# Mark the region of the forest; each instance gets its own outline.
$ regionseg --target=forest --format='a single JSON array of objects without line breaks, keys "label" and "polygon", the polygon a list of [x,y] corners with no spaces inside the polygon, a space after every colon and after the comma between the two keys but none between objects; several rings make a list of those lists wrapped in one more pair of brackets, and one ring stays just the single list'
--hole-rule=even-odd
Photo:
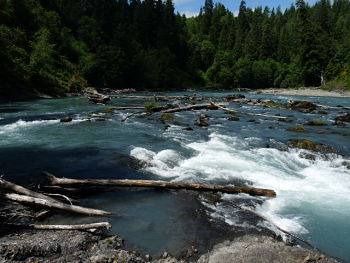
[{"label": "forest", "polygon": [[86,86],[115,89],[130,88],[141,90],[163,91],[205,87],[209,89],[232,89],[239,88],[252,89],[271,88],[318,87],[344,89],[350,88],[350,0],[321,0],[311,7],[302,0],[298,0],[285,10],[260,7],[252,9],[247,7],[243,0],[240,5],[239,14],[236,16],[223,5],[209,0],[205,0],[198,16],[190,18],[175,12],[173,0],[49,0],[0,0],[0,95],[40,92],[47,94],[62,94],[66,92],[75,92]]}]

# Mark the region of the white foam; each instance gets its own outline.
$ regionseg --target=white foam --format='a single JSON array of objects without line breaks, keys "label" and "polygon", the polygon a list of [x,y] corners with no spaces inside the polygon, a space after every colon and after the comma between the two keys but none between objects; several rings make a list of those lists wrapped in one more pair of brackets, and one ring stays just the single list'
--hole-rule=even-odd
[{"label": "white foam", "polygon": [[41,125],[45,125],[57,123],[61,120],[42,120],[28,121],[24,121],[20,119],[17,122],[1,126],[0,127],[0,134],[6,134],[18,131],[24,128],[26,128]]},{"label": "white foam", "polygon": [[[244,139],[212,133],[208,141],[190,143],[185,146],[196,151],[192,157],[185,159],[178,153],[172,150],[164,150],[158,153],[142,148],[136,148],[132,150],[131,155],[150,164],[147,170],[160,176],[167,177],[175,177],[175,180],[205,181],[214,182],[220,180],[224,180],[234,183],[237,179],[251,181],[255,187],[274,189],[277,193],[277,198],[267,199],[262,205],[255,207],[257,212],[281,228],[297,233],[306,233],[307,229],[305,226],[310,213],[314,215],[326,216],[330,213],[334,216],[350,216],[350,207],[346,204],[350,203],[350,171],[340,164],[345,160],[341,156],[335,156],[330,160],[325,160],[318,158],[314,161],[304,159],[299,156],[301,151],[294,150],[290,151],[282,151],[270,148],[254,148],[259,138],[250,138]],[[234,218],[229,219],[226,214],[225,221],[235,224]],[[232,195],[228,195],[224,198],[236,198]]]}]

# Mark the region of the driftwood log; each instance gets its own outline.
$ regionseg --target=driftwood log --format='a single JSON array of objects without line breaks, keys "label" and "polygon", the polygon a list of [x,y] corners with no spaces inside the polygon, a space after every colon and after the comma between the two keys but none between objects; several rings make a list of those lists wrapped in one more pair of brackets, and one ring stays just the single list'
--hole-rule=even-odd
[{"label": "driftwood log", "polygon": [[164,110],[161,112],[166,113],[171,113],[184,111],[195,110],[207,109],[212,110],[217,110],[218,108],[218,107],[213,105],[209,103],[210,104],[198,104],[187,106],[170,109]]},{"label": "driftwood log", "polygon": [[88,215],[103,216],[113,215],[109,212],[107,212],[102,210],[87,208],[75,205],[71,205],[65,204],[61,202],[55,201],[53,202],[49,200],[45,199],[22,195],[12,193],[8,193],[4,195],[6,199],[17,202],[29,204],[42,206],[46,208],[63,210],[66,211],[71,212]]},{"label": "driftwood log", "polygon": [[243,193],[248,194],[254,196],[260,196],[275,197],[276,195],[275,191],[270,189],[264,189],[249,187],[226,186],[220,185],[216,185],[196,183],[176,182],[161,181],[145,180],[130,180],[126,179],[116,180],[90,179],[78,179],[58,178],[51,174],[47,172],[43,172],[44,175],[48,177],[52,185],[85,185],[92,186],[90,185],[109,186],[115,186],[138,187],[146,187],[166,189],[181,189],[201,191],[221,192],[226,193],[234,194]]},{"label": "driftwood log", "polygon": [[93,229],[104,228],[108,229],[111,228],[111,224],[107,222],[101,222],[97,223],[84,224],[66,225],[52,225],[32,224],[4,224],[9,227],[24,228],[28,229],[49,230],[86,230]]},{"label": "driftwood log", "polygon": [[39,193],[36,192],[21,186],[5,180],[1,178],[0,181],[0,186],[4,188],[12,191],[19,194],[32,197],[43,199],[47,200],[51,202],[58,202],[57,200],[46,195]]}]

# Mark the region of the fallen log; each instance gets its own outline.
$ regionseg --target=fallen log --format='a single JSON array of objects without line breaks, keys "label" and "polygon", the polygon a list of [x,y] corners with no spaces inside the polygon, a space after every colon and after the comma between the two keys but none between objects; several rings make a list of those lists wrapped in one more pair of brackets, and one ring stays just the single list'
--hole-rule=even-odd
[{"label": "fallen log", "polygon": [[257,116],[269,118],[285,119],[289,119],[287,117],[272,115],[261,114],[255,113],[240,113],[243,114],[250,116]]},{"label": "fallen log", "polygon": [[171,113],[184,111],[195,110],[207,109],[212,110],[217,110],[218,108],[218,107],[211,104],[194,104],[196,105],[192,105],[183,107],[181,107],[170,109],[164,110],[161,112],[166,113]]},{"label": "fallen log", "polygon": [[4,188],[12,191],[19,194],[32,197],[39,198],[47,200],[51,202],[59,202],[55,199],[45,195],[31,190],[16,184],[12,183],[1,178],[0,179],[0,186]]},{"label": "fallen log", "polygon": [[143,111],[139,111],[132,113],[128,115],[123,119],[120,121],[124,122],[131,117],[137,114],[143,114],[141,113],[147,114]]},{"label": "fallen log", "polygon": [[48,177],[52,185],[84,185],[115,186],[138,187],[146,187],[166,189],[181,189],[203,191],[220,192],[233,194],[242,193],[248,194],[254,196],[260,196],[275,197],[276,195],[275,191],[268,189],[264,189],[249,187],[226,186],[220,185],[216,185],[196,183],[178,182],[159,181],[147,180],[130,180],[126,179],[114,180],[92,179],[78,179],[58,178],[51,174],[47,172],[43,172],[44,175]]},{"label": "fallen log", "polygon": [[113,215],[109,212],[107,212],[102,210],[87,208],[75,205],[70,205],[55,201],[53,202],[49,200],[45,199],[27,196],[23,195],[15,194],[9,194],[9,193],[4,195],[5,198],[10,200],[13,201],[22,203],[31,204],[42,206],[48,208],[52,208],[81,214],[100,216],[104,216]]},{"label": "fallen log", "polygon": [[213,103],[215,102],[209,101],[212,106],[213,104],[213,106],[223,110],[232,114],[236,114],[236,111],[229,109],[220,105]]},{"label": "fallen log", "polygon": [[98,223],[83,224],[69,225],[52,225],[32,224],[5,224],[5,226],[11,227],[24,228],[28,229],[49,230],[82,230],[93,229],[104,228],[109,229],[112,225],[108,222],[100,222]]}]

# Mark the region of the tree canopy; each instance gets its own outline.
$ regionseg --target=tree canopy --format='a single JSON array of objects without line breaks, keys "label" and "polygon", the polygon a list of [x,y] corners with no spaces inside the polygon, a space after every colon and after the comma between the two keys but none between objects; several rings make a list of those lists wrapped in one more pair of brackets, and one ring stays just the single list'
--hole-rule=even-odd
[{"label": "tree canopy", "polygon": [[227,88],[264,88],[271,87],[282,88],[300,86],[321,86],[321,78],[350,86],[350,0],[321,0],[311,7],[302,0],[298,0],[283,12],[280,8],[274,9],[258,7],[250,10],[242,0],[237,17],[220,3],[214,4],[212,0],[206,0],[197,17],[188,18],[175,12],[172,0],[49,0],[0,0],[0,93],[34,92],[57,93],[72,91],[80,85],[90,85],[98,87],[147,89],[159,91],[191,87],[209,86]]}]

